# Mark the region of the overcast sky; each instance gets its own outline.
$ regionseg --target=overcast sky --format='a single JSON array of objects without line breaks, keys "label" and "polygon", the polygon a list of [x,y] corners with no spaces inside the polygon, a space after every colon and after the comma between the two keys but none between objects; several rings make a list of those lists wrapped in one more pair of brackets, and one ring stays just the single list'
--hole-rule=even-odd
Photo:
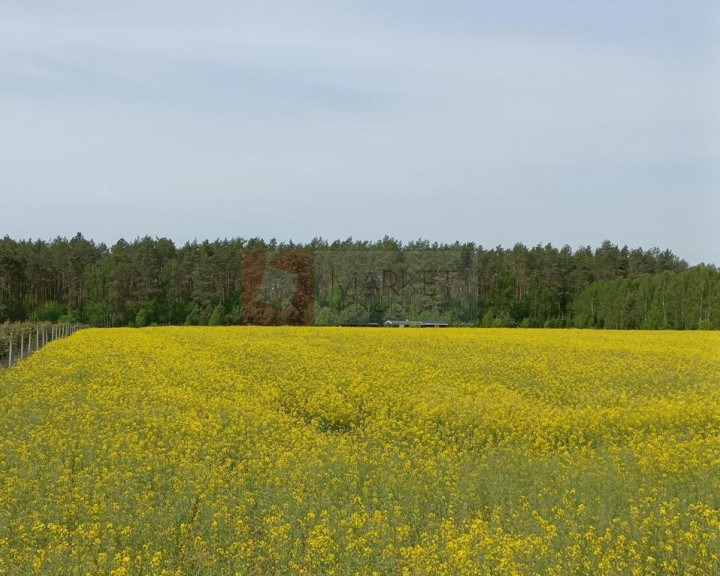
[{"label": "overcast sky", "polygon": [[620,245],[669,248],[692,263],[720,261],[720,4],[715,0],[662,0],[344,1],[95,1],[0,0],[0,236],[47,239],[80,231],[87,237],[108,243],[150,234],[177,240],[255,236],[306,241],[315,237],[377,239],[387,234],[403,240],[473,241],[487,247],[544,243],[597,246],[606,238]]}]

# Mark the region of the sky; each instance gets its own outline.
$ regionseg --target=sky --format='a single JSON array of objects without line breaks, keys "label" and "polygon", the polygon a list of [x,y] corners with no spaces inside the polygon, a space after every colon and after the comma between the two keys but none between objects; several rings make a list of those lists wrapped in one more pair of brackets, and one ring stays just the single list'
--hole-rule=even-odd
[{"label": "sky", "polygon": [[0,0],[0,236],[48,239],[76,234],[107,243],[149,235],[184,241],[236,237],[304,241],[314,238],[376,240],[388,235],[401,240],[472,241],[485,247],[546,244],[596,247],[606,238],[621,246],[669,248],[691,264],[720,262],[720,4],[715,0],[546,0],[438,0],[296,1],[154,0],[96,1]]}]

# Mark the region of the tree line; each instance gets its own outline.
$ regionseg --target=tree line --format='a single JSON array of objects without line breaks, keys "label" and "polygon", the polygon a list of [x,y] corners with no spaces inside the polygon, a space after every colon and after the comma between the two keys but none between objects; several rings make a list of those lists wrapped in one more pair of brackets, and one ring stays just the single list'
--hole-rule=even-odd
[{"label": "tree line", "polygon": [[[713,265],[690,266],[669,250],[620,247],[607,240],[597,248],[542,245],[486,248],[470,243],[438,244],[423,240],[406,243],[387,237],[375,242],[351,240],[331,242],[318,238],[304,244],[255,238],[189,242],[179,247],[169,239],[144,237],[130,242],[121,239],[112,246],[86,239],[79,233],[71,239],[57,237],[53,241],[0,239],[0,322],[37,321],[82,323],[94,326],[201,325],[239,324],[242,317],[242,259],[244,250],[293,250],[324,251],[351,254],[394,252],[398,260],[413,252],[451,251],[476,258],[473,279],[477,300],[472,307],[452,299],[431,312],[455,324],[540,327],[587,327],[621,329],[720,329],[720,271]],[[321,288],[315,298],[315,319],[321,323],[355,323],[363,319],[376,322],[414,308],[376,299],[366,307],[355,302],[350,313],[340,307],[338,293]],[[353,258],[337,259],[351,267]]]}]

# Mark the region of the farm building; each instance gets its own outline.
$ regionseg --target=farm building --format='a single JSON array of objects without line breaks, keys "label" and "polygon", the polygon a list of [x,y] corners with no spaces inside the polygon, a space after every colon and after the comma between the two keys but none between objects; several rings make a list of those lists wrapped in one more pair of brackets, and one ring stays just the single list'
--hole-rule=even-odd
[{"label": "farm building", "polygon": [[401,328],[419,325],[419,322],[407,320],[388,320],[383,324],[387,327],[394,327]]},{"label": "farm building", "polygon": [[400,328],[417,326],[422,328],[433,327],[447,327],[448,323],[441,320],[421,321],[399,320],[388,320],[383,324],[387,327],[396,327]]}]

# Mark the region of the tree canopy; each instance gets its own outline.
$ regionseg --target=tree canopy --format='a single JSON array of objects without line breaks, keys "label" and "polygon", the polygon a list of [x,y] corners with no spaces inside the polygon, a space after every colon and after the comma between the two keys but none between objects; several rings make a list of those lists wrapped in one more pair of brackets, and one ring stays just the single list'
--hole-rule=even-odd
[{"label": "tree canopy", "polygon": [[598,248],[543,245],[486,248],[473,244],[440,244],[422,240],[406,243],[387,237],[375,242],[348,239],[331,242],[318,237],[305,244],[255,238],[189,242],[179,247],[170,239],[145,237],[129,241],[121,239],[111,246],[91,241],[78,234],[70,239],[59,237],[51,241],[0,239],[0,321],[73,321],[98,326],[136,326],[175,324],[240,324],[242,313],[242,257],[245,250],[300,250],[338,253],[338,261],[349,267],[365,254],[392,253],[398,260],[410,253],[450,251],[475,257],[473,286],[478,298],[469,306],[458,297],[442,303],[417,298],[409,303],[379,299],[344,305],[345,294],[325,282],[315,287],[315,323],[353,323],[378,322],[401,315],[436,315],[456,324],[491,326],[586,327],[621,329],[720,329],[720,271],[714,265],[691,266],[668,250],[620,247],[607,240]]}]

